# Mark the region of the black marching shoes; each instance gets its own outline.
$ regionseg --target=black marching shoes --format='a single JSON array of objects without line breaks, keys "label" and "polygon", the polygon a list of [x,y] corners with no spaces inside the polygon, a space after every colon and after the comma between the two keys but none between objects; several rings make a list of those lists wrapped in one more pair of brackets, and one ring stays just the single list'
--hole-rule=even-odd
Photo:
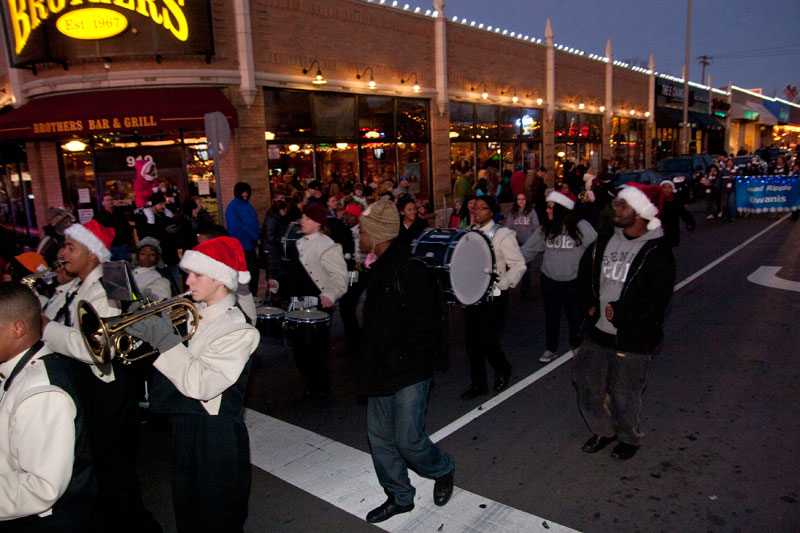
[{"label": "black marching shoes", "polygon": [[376,523],[384,521],[398,514],[409,512],[415,508],[413,503],[406,505],[398,505],[391,496],[383,504],[369,512],[366,517],[367,522],[372,523]]},{"label": "black marching shoes", "polygon": [[640,446],[630,444],[622,442],[620,442],[612,449],[611,457],[616,459],[623,460],[627,460],[631,458],[636,454],[640,447]]},{"label": "black marching shoes", "polygon": [[448,503],[452,495],[454,487],[454,468],[450,472],[436,479],[433,492],[434,503],[438,506],[443,506]]},{"label": "black marching shoes", "polygon": [[597,435],[593,435],[582,447],[582,451],[586,453],[591,454],[596,453],[603,449],[607,446],[612,442],[616,440],[616,436],[608,437],[601,436]]}]

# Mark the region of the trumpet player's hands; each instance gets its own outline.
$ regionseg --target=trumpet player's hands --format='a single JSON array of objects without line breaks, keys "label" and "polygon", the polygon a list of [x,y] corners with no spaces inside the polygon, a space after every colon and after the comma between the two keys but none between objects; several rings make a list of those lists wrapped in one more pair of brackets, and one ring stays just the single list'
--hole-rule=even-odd
[{"label": "trumpet player's hands", "polygon": [[161,353],[165,352],[179,344],[182,340],[175,332],[170,319],[157,315],[152,315],[133,323],[126,327],[125,331],[131,335],[148,343]]}]

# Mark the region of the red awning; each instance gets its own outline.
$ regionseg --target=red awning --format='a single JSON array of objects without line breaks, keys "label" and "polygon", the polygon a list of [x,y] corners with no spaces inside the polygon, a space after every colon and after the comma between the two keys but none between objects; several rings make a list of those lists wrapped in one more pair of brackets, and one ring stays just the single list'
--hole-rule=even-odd
[{"label": "red awning", "polygon": [[0,115],[0,139],[32,139],[86,137],[93,134],[117,132],[138,132],[147,133],[183,130],[204,130],[204,114],[215,111],[222,112],[228,119],[231,127],[237,126],[237,115],[235,107],[227,100],[220,89],[211,87],[191,87],[187,88],[160,88],[98,91],[67,94],[35,99],[20,107]]}]

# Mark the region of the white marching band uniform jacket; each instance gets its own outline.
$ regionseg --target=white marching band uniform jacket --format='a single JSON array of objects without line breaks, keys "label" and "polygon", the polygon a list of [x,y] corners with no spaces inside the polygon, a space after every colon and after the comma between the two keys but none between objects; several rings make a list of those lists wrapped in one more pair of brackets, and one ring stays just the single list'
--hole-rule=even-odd
[{"label": "white marching band uniform jacket", "polygon": [[328,236],[319,232],[298,238],[296,245],[300,261],[310,277],[321,292],[320,297],[326,297],[334,302],[340,298],[347,292],[348,284],[348,272],[346,263],[344,259],[341,245],[337,244]]},{"label": "white marching band uniform jacket", "polygon": [[103,271],[102,266],[98,265],[79,286],[77,293],[70,303],[70,315],[72,322],[72,327],[52,321],[44,329],[42,338],[54,352],[60,353],[91,365],[91,369],[95,376],[105,382],[114,381],[114,372],[110,361],[101,365],[94,358],[86,345],[78,323],[78,305],[81,300],[87,300],[102,318],[120,315],[121,309],[118,302],[108,299],[101,281]]},{"label": "white marching band uniform jacket", "polygon": [[158,271],[155,266],[151,267],[146,267],[138,266],[133,271],[133,276],[139,289],[143,291],[146,289],[155,295],[156,300],[162,300],[172,297],[172,290],[169,281],[163,276]]},{"label": "white marching band uniform jacket", "polygon": [[[15,377],[6,392],[0,386],[0,522],[35,515],[45,516],[50,514],[53,506],[68,488],[72,475],[75,450],[75,421],[77,409],[72,397],[62,389],[52,384],[44,364],[39,359],[51,351],[45,344]],[[0,375],[6,380],[26,352],[22,352],[7,362],[0,364]]]},{"label": "white marching band uniform jacket", "polygon": [[51,297],[43,306],[43,311],[45,315],[49,320],[53,320],[65,302],[68,293],[73,290],[80,279],[76,278],[66,283],[58,286]]},{"label": "white marching band uniform jacket", "polygon": [[478,229],[491,239],[492,245],[494,250],[498,280],[495,287],[501,291],[516,287],[527,269],[525,261],[516,238],[516,232],[500,225],[491,236],[492,230],[496,224],[491,220],[486,224]]},{"label": "white marching band uniform jacket", "polygon": [[243,313],[235,306],[236,298],[232,293],[213,305],[207,306],[203,303],[197,304],[200,317],[196,332],[188,342],[188,346],[181,343],[159,355],[153,364],[175,387],[180,393],[189,398],[200,400],[203,407],[210,415],[216,415],[219,411],[223,393],[237,381],[250,357],[257,347],[260,339],[259,331],[246,321]]}]

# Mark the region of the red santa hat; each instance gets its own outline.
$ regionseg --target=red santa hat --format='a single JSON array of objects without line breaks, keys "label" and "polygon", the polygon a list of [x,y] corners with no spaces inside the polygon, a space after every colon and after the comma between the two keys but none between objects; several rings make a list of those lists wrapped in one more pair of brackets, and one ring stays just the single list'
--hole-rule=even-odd
[{"label": "red santa hat", "polygon": [[154,181],[157,177],[157,169],[155,163],[151,161],[145,160],[136,160],[135,163],[135,168],[138,176],[142,177],[148,181]]},{"label": "red santa hat", "polygon": [[239,284],[247,284],[251,278],[247,266],[243,249],[239,241],[233,237],[222,236],[205,241],[184,253],[179,265],[182,269],[207,276],[222,282],[230,291],[236,291]]},{"label": "red santa hat", "polygon": [[573,210],[575,206],[576,197],[570,192],[566,191],[559,191],[555,190],[550,192],[546,198],[546,202],[553,202],[561,205],[569,210]]},{"label": "red santa hat", "polygon": [[642,218],[648,220],[647,229],[651,231],[661,227],[661,221],[658,217],[660,213],[663,202],[663,190],[660,186],[650,185],[644,185],[634,182],[630,182],[625,184],[616,197],[625,201]]},{"label": "red santa hat", "polygon": [[363,206],[359,203],[351,203],[345,208],[345,212],[352,214],[358,218],[360,217],[363,211]]},{"label": "red santa hat", "polygon": [[104,226],[93,219],[82,225],[74,224],[65,230],[65,235],[82,244],[102,263],[110,260],[111,256],[110,247],[115,235],[115,230]]}]

